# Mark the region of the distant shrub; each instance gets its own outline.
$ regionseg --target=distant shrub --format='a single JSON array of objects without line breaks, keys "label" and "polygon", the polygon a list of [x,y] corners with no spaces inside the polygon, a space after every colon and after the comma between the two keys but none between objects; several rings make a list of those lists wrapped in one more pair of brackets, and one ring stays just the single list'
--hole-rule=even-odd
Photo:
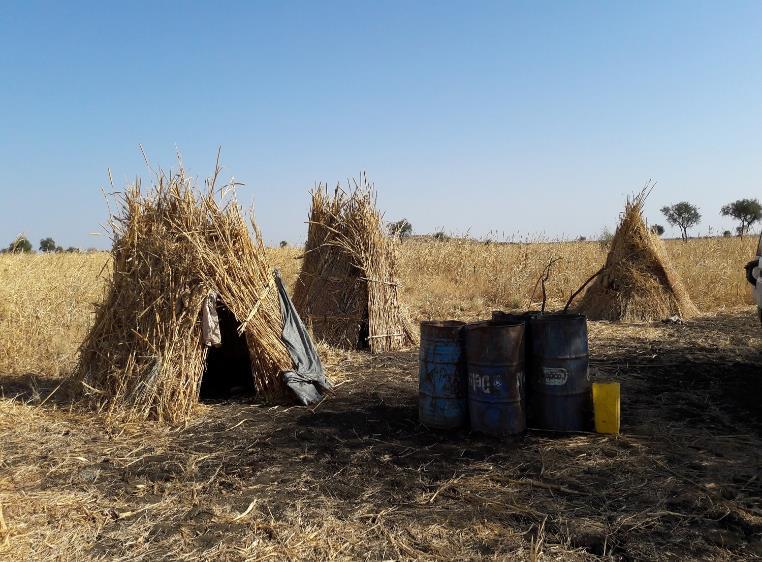
[{"label": "distant shrub", "polygon": [[721,215],[725,216],[729,216],[739,221],[740,225],[736,229],[737,235],[742,236],[748,233],[753,224],[762,220],[762,204],[756,199],[741,199],[723,206],[721,209]]},{"label": "distant shrub", "polygon": [[670,225],[678,227],[681,232],[681,237],[684,242],[688,242],[688,229],[694,227],[700,223],[702,217],[697,207],[687,201],[683,201],[672,205],[662,207],[661,211]]},{"label": "distant shrub", "polygon": [[389,235],[396,236],[402,239],[410,236],[413,232],[413,228],[411,223],[406,219],[404,218],[400,220],[395,222],[389,223],[388,227]]},{"label": "distant shrub", "polygon": [[599,236],[598,241],[603,249],[607,249],[610,245],[612,241],[614,236],[612,232],[607,228],[609,227],[604,227],[600,235]]},{"label": "distant shrub", "polygon": [[50,237],[40,240],[39,250],[42,252],[52,252],[56,251],[56,244],[53,238]]},{"label": "distant shrub", "polygon": [[21,235],[9,244],[7,251],[13,253],[32,253],[33,247],[31,243],[26,236]]}]

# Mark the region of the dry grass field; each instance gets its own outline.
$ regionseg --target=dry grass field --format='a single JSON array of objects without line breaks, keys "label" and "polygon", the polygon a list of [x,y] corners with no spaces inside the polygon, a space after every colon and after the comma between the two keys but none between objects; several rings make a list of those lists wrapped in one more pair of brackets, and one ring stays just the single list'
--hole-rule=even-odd
[{"label": "dry grass field", "polygon": [[[541,291],[531,294],[544,267],[553,258],[560,258],[547,285],[550,309],[562,308],[571,293],[576,289],[606,261],[607,248],[596,242],[527,243],[519,244],[488,244],[456,239],[443,242],[410,241],[403,243],[401,276],[406,300],[412,307],[417,318],[451,318],[470,319],[478,317],[493,308],[527,308],[530,302],[540,303]],[[695,304],[703,311],[713,311],[753,302],[741,268],[755,253],[755,239],[715,238],[691,240],[688,244],[673,239],[666,242],[667,249]]]},{"label": "dry grass field", "polygon": [[[543,269],[551,258],[560,258],[548,283],[549,308],[561,308],[570,294],[604,263],[607,249],[597,242],[576,242],[501,244],[455,239],[440,242],[411,239],[402,244],[400,275],[404,300],[415,320],[443,318],[470,320],[487,316],[492,309],[525,308],[542,300],[540,291],[532,292]],[[102,295],[103,275],[108,275],[108,253],[0,256],[0,373],[35,373],[54,377],[68,371],[90,321],[92,306]],[[752,303],[750,292],[741,268],[755,253],[754,237],[696,239],[686,244],[676,240],[667,241],[668,251],[694,302],[702,311],[710,312]],[[273,265],[280,269],[288,286],[292,287],[299,272],[301,249],[288,247],[269,250]]]},{"label": "dry grass field", "polygon": [[[623,433],[618,438],[589,434],[562,436],[532,431],[519,442],[500,443],[464,432],[445,434],[427,431],[417,424],[417,350],[371,356],[319,346],[338,392],[314,409],[240,401],[207,402],[199,407],[197,416],[183,428],[147,423],[112,424],[72,402],[60,384],[74,364],[77,347],[91,322],[91,306],[102,294],[108,254],[0,256],[0,527],[0,559],[202,560],[425,560],[762,559],[762,421],[761,334],[741,268],[755,252],[753,239],[720,238],[667,242],[668,251],[702,316],[684,324],[617,324],[591,321],[591,360],[602,377],[616,377],[623,385]],[[476,319],[496,308],[527,307],[541,298],[531,290],[550,258],[561,257],[548,283],[550,308],[560,308],[573,290],[602,265],[607,251],[597,242],[490,244],[461,240],[436,242],[412,239],[401,245],[402,294],[414,318]],[[292,286],[299,269],[299,249],[272,249],[272,260]]]}]

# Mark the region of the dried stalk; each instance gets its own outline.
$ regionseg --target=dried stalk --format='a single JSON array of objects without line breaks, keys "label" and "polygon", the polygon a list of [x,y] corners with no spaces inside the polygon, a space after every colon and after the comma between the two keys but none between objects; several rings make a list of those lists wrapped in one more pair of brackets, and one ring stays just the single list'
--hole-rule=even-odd
[{"label": "dried stalk", "polygon": [[110,412],[177,422],[186,418],[197,402],[201,379],[205,367],[206,349],[201,343],[200,314],[202,300],[213,290],[239,320],[243,321],[256,389],[267,397],[277,397],[286,393],[279,374],[293,365],[281,338],[282,320],[277,292],[268,290],[272,282],[272,269],[266,258],[261,235],[252,220],[254,240],[236,198],[223,199],[222,192],[233,192],[229,185],[217,192],[215,184],[221,170],[218,162],[213,176],[202,190],[182,170],[169,175],[158,172],[155,185],[144,194],[139,180],[118,197],[120,208],[110,221],[113,234],[112,273],[105,299],[98,305],[93,326],[80,348],[80,357],[75,377],[99,405]]},{"label": "dried stalk", "polygon": [[650,321],[677,315],[684,317],[695,316],[698,312],[679,276],[672,266],[661,240],[652,233],[642,217],[642,211],[645,201],[653,186],[649,183],[639,194],[628,200],[615,234],[605,264],[605,271],[595,277],[595,282],[587,289],[578,309],[592,319],[635,321]]},{"label": "dried stalk", "polygon": [[337,346],[348,348],[369,347],[372,353],[400,349],[415,341],[415,334],[406,312],[399,302],[399,284],[397,280],[398,240],[385,234],[382,215],[377,211],[374,189],[363,173],[361,181],[345,191],[338,186],[331,197],[323,184],[312,191],[312,202],[308,223],[308,234],[302,269],[295,286],[294,302],[302,317],[313,319],[312,329],[315,337]]}]

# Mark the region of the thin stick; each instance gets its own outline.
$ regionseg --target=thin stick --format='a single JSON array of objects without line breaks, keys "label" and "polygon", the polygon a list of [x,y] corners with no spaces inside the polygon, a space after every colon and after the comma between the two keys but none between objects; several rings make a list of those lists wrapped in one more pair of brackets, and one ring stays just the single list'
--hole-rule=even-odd
[{"label": "thin stick", "polygon": [[597,277],[605,271],[607,265],[605,265],[596,272],[591,276],[574,292],[572,294],[568,300],[562,312],[566,314],[570,306],[573,301],[587,286],[591,282]]},{"label": "thin stick", "polygon": [[[547,297],[545,283],[549,280],[551,268],[557,262],[562,258],[555,258],[554,256],[546,266],[543,271],[538,282],[539,283],[541,282],[543,298],[542,301],[541,312],[544,313],[546,305]],[[537,283],[535,287],[536,290]]]},{"label": "thin stick", "polygon": [[61,387],[64,383],[62,381],[37,407],[42,407]]}]

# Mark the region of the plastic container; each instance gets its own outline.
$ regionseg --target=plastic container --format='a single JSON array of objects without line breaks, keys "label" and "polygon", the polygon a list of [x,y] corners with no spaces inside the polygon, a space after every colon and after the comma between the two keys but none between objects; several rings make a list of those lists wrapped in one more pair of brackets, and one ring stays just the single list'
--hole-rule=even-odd
[{"label": "plastic container", "polygon": [[594,382],[592,386],[595,426],[595,432],[605,434],[618,434],[620,430],[620,383],[616,382]]}]

